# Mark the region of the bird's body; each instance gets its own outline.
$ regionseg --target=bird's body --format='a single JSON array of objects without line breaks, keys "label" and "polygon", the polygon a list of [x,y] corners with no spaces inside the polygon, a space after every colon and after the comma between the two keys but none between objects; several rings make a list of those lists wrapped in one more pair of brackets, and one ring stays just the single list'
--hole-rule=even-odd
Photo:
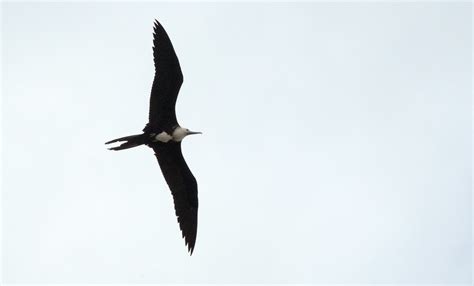
[{"label": "bird's body", "polygon": [[151,135],[153,143],[154,142],[161,142],[166,143],[172,141],[177,142],[181,142],[184,138],[185,136],[193,134],[201,134],[201,132],[193,132],[188,129],[183,128],[179,126],[175,128],[171,134],[171,135],[164,131],[158,134],[152,133]]},{"label": "bird's body", "polygon": [[154,44],[153,51],[155,67],[155,74],[150,99],[149,121],[143,130],[144,133],[118,138],[105,143],[125,142],[119,146],[108,149],[113,150],[122,150],[138,146],[145,145],[153,149],[164,177],[172,193],[179,224],[188,249],[191,255],[194,249],[197,231],[197,213],[198,207],[197,182],[187,165],[181,151],[181,142],[187,135],[200,134],[200,132],[193,132],[179,125],[176,118],[175,105],[179,90],[183,81],[183,77],[178,59],[170,40],[167,34],[159,22],[155,20],[154,33]]}]

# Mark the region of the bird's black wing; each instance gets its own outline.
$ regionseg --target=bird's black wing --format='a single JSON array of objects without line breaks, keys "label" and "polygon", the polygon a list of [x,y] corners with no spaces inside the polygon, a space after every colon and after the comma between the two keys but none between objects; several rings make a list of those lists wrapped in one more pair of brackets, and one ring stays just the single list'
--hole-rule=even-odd
[{"label": "bird's black wing", "polygon": [[175,106],[178,94],[183,81],[183,77],[179,62],[171,42],[166,32],[161,24],[155,20],[154,30],[153,51],[155,70],[155,75],[150,98],[149,121],[144,131],[152,131],[165,130],[168,132],[178,124],[176,119]]},{"label": "bird's black wing", "polygon": [[197,182],[186,163],[181,150],[181,142],[165,143],[156,142],[150,145],[154,150],[164,177],[172,193],[174,201],[176,215],[178,219],[179,225],[189,251],[192,254],[195,244],[197,229],[198,199]]}]

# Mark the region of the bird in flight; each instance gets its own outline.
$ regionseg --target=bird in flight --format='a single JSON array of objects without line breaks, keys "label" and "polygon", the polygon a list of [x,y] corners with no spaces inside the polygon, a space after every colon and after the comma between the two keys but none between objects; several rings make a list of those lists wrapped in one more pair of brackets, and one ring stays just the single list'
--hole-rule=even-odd
[{"label": "bird in flight", "polygon": [[119,138],[104,143],[124,142],[117,146],[108,149],[117,151],[139,146],[145,145],[153,149],[164,177],[171,191],[174,201],[176,215],[181,231],[189,252],[192,256],[195,245],[197,230],[198,203],[197,184],[196,180],[186,163],[181,150],[181,142],[187,135],[200,134],[202,132],[194,132],[180,126],[176,117],[175,106],[178,94],[183,81],[183,77],[179,62],[169,37],[161,24],[155,19],[154,27],[153,54],[154,58],[155,74],[151,91],[149,111],[149,121],[143,129],[143,133]]}]

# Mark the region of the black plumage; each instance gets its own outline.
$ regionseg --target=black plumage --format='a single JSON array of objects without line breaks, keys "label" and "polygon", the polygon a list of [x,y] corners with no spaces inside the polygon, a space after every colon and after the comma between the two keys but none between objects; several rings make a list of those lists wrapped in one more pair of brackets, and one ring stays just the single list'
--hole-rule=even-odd
[{"label": "black plumage", "polygon": [[197,229],[198,203],[197,182],[186,163],[181,151],[181,142],[171,144],[161,143],[153,144],[152,146],[164,177],[171,190],[174,199],[175,211],[182,233],[189,251],[192,254],[195,244]]},{"label": "black plumage", "polygon": [[[171,191],[174,200],[175,210],[183,237],[191,255],[194,249],[197,231],[198,201],[197,183],[195,178],[186,163],[181,150],[181,140],[187,135],[200,133],[190,131],[179,126],[176,116],[175,107],[178,94],[183,81],[183,77],[179,62],[170,39],[161,24],[155,20],[154,30],[153,51],[155,70],[155,74],[150,97],[149,120],[144,129],[142,134],[127,136],[108,141],[106,144],[118,142],[125,142],[118,146],[109,149],[114,150],[122,150],[142,145],[146,145],[153,149],[164,177]],[[156,136],[163,132],[172,139],[161,140]],[[185,133],[178,134],[177,130]]]},{"label": "black plumage", "polygon": [[150,99],[149,118],[149,122],[143,131],[148,131],[157,133],[164,131],[170,134],[171,130],[178,125],[175,110],[175,106],[178,94],[183,81],[183,77],[179,62],[169,37],[160,23],[155,20],[154,33],[154,44],[153,51],[155,70],[155,74]]}]

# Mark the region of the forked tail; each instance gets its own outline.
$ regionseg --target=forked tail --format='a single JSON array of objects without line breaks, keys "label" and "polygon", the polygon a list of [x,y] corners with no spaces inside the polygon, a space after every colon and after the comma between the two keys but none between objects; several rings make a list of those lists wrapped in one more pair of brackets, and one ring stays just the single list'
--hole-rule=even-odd
[{"label": "forked tail", "polygon": [[130,148],[135,147],[142,145],[146,143],[146,135],[144,134],[137,134],[139,135],[134,135],[118,138],[107,142],[104,144],[108,144],[117,142],[121,142],[126,141],[119,146],[110,148],[108,149],[110,150],[114,150],[116,151]]}]

